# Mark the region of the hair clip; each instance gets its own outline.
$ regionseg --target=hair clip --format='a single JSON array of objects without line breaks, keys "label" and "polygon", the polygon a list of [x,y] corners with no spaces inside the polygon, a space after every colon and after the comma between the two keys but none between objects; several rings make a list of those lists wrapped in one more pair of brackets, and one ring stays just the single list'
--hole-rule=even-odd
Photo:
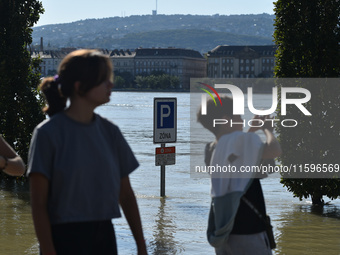
[{"label": "hair clip", "polygon": [[55,83],[58,84],[60,83],[60,80],[59,75],[55,75],[54,78]]},{"label": "hair clip", "polygon": [[55,83],[57,86],[60,97],[64,98],[64,96],[62,92],[62,84],[61,84],[59,75],[55,75],[54,78]]}]

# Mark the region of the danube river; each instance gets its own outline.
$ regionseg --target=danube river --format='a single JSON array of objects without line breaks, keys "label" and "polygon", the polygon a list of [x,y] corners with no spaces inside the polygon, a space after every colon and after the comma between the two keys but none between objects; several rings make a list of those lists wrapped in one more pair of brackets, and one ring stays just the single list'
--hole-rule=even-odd
[{"label": "danube river", "polygon": [[[140,162],[140,166],[130,177],[137,197],[141,215],[149,254],[203,254],[214,254],[214,250],[207,243],[205,234],[209,209],[210,198],[209,194],[210,188],[209,178],[194,177],[190,175],[190,93],[158,93],[112,92],[111,102],[96,109],[98,113],[114,122],[119,126]],[[263,188],[267,206],[267,212],[272,218],[277,245],[274,254],[300,255],[307,254],[330,255],[340,254],[340,203],[337,199],[322,208],[313,207],[310,199],[299,201],[281,185],[279,177],[274,175],[262,180]],[[0,181],[0,255],[27,254],[38,254],[38,245],[35,237],[31,218],[28,191],[24,184],[6,184]],[[171,144],[176,147],[176,165],[166,166],[166,198],[160,198],[160,167],[155,165],[155,148],[160,146],[153,144],[153,97],[177,97],[178,105],[178,126],[177,143]],[[124,218],[114,219],[119,253],[125,255],[136,254],[135,244],[126,221]],[[272,100],[270,95],[255,95],[255,100],[263,102]]]}]

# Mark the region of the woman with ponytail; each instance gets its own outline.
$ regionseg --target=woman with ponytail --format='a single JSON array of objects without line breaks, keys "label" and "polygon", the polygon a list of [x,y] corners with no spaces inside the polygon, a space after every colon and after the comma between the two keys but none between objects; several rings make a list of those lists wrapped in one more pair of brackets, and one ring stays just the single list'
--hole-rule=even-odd
[{"label": "woman with ponytail", "polygon": [[39,124],[34,131],[29,152],[28,173],[30,180],[31,199],[33,220],[42,255],[74,255],[117,254],[116,242],[112,219],[120,216],[119,203],[131,228],[137,246],[138,254],[147,254],[137,203],[129,179],[129,174],[136,169],[139,165],[130,148],[117,126],[93,112],[96,107],[109,102],[112,88],[113,71],[110,59],[94,50],[79,50],[71,53],[64,58],[60,65],[58,75],[44,79],[39,87],[47,100],[47,105],[44,109],[50,118]]}]

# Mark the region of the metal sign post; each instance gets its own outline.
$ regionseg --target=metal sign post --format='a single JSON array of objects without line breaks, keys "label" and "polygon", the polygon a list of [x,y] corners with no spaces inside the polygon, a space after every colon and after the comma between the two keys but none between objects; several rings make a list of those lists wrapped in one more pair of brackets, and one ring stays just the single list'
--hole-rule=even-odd
[{"label": "metal sign post", "polygon": [[172,143],[176,142],[177,136],[177,98],[154,98],[154,124],[153,139],[154,143],[160,143],[162,147],[156,148],[155,166],[161,166],[160,177],[160,196],[163,197],[165,196],[165,165],[170,165],[175,164],[175,147],[165,147],[165,143]]},{"label": "metal sign post", "polygon": [[[163,197],[165,196],[165,164],[162,164],[161,166],[160,181],[160,196]],[[161,146],[161,148],[164,148],[165,147],[165,143],[162,143]]]},{"label": "metal sign post", "polygon": [[175,164],[175,147],[165,147],[165,143],[163,143],[162,142],[161,147],[156,148],[156,156],[155,165],[157,166],[161,166],[161,180],[160,178],[161,188],[160,194],[163,198],[165,195],[165,165],[171,165]]}]

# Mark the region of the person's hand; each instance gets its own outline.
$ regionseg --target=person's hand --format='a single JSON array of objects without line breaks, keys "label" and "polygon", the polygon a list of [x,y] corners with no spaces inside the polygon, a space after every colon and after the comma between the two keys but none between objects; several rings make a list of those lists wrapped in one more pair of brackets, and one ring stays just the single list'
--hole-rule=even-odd
[{"label": "person's hand", "polygon": [[[274,128],[274,117],[270,117],[269,115],[265,116],[264,117],[264,125],[262,127],[263,130],[267,129],[268,130],[271,132],[273,132]],[[265,121],[266,120],[268,121]]]},{"label": "person's hand", "polygon": [[255,115],[250,122],[249,122],[251,126],[248,131],[249,132],[257,132],[255,131],[260,130],[264,127],[262,127],[265,116],[263,116]]},{"label": "person's hand", "polygon": [[266,129],[272,132],[274,128],[274,117],[270,117],[269,115],[260,116],[256,114],[250,122],[251,126],[248,131],[249,132],[255,132],[258,130],[264,130]]}]

